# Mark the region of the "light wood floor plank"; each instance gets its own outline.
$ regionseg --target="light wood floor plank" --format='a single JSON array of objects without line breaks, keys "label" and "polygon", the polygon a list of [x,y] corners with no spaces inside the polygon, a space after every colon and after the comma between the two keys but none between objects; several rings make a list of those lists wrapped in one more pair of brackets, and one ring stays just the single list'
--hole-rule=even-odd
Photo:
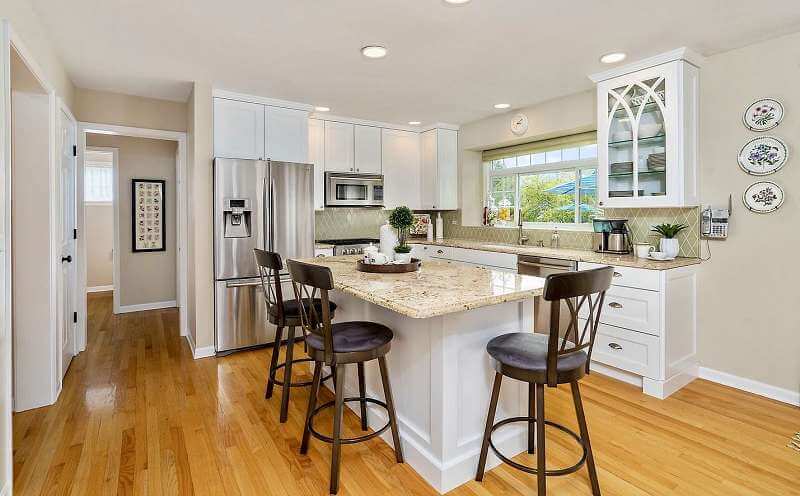
[{"label": "light wood floor plank", "polygon": [[[312,496],[327,494],[331,459],[330,445],[312,439],[309,455],[301,456],[298,451],[309,391],[293,389],[288,422],[278,423],[280,391],[269,400],[263,398],[269,349],[195,361],[178,332],[178,315],[173,308],[114,316],[110,292],[89,295],[88,350],[73,360],[57,405],[14,415],[14,495],[247,495]],[[603,495],[641,495],[764,496],[800,495],[800,454],[786,447],[789,437],[800,428],[800,409],[698,379],[665,401],[644,396],[638,389],[595,373],[580,383]],[[378,438],[362,444],[342,447],[341,496],[430,496],[437,493],[407,465],[396,465],[392,449]],[[487,474],[483,483],[470,482],[452,491],[449,496],[528,496],[536,494],[536,477],[501,465]],[[577,430],[569,388],[547,389],[546,408],[548,418]],[[565,436],[548,428],[548,468],[570,466],[580,457],[579,449]],[[548,479],[549,493],[564,496],[591,494],[587,475],[584,469],[570,476]],[[344,424],[345,436],[360,435],[360,422],[348,411]],[[316,421],[320,432],[330,432],[331,412],[322,412]],[[299,366],[295,380],[310,380],[308,366]],[[515,459],[535,466],[535,456],[524,454]],[[327,389],[324,401],[332,399]]]}]

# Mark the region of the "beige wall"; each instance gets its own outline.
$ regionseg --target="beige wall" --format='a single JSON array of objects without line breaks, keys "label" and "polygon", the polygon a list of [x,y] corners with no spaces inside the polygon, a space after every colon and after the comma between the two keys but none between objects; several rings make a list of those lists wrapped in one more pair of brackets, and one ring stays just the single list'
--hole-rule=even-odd
[{"label": "beige wall", "polygon": [[[545,102],[540,104],[510,112],[506,112],[461,126],[459,136],[459,161],[460,165],[459,180],[461,216],[461,224],[467,226],[477,226],[481,224],[482,212],[483,176],[481,166],[481,150],[546,139],[563,135],[596,130],[595,90],[592,90]],[[511,117],[519,112],[526,114],[529,120],[529,130],[522,136],[515,136],[510,129]]]},{"label": "beige wall", "polygon": [[[176,300],[177,259],[176,254],[176,173],[175,166],[177,143],[173,141],[107,135],[87,134],[87,146],[96,146],[118,148],[118,171],[117,182],[119,207],[118,205],[119,257],[120,280],[119,285],[120,306],[138,305]],[[166,252],[132,252],[131,204],[131,182],[132,178],[151,179],[162,179],[166,181],[165,225],[166,233]]]},{"label": "beige wall", "polygon": [[75,114],[78,120],[86,122],[175,131],[186,132],[187,124],[187,104],[177,102],[77,88],[75,92]]},{"label": "beige wall", "polygon": [[97,204],[87,203],[84,208],[85,216],[85,228],[87,259],[86,263],[87,269],[87,288],[113,285],[113,233],[114,221],[112,204]]},{"label": "beige wall", "polygon": [[188,167],[189,241],[188,256],[189,260],[188,277],[188,320],[191,336],[196,348],[214,347],[213,243],[212,239],[213,185],[212,164],[213,160],[212,89],[210,84],[195,82],[189,99],[187,140],[188,146]]},{"label": "beige wall", "polygon": [[[767,383],[796,392],[800,389],[800,314],[797,310],[799,299],[797,285],[800,273],[793,256],[800,245],[800,123],[800,68],[798,61],[800,34],[795,34],[711,57],[701,69],[701,135],[700,158],[702,202],[726,206],[729,194],[733,194],[733,213],[728,240],[711,242],[712,260],[702,264],[699,282],[699,351],[702,366]],[[766,133],[782,137],[790,148],[789,162],[780,172],[762,179],[776,182],[784,188],[787,200],[779,211],[764,215],[749,212],[742,204],[741,195],[745,188],[759,179],[741,172],[736,162],[738,151],[749,139],[763,134],[747,131],[742,124],[742,113],[751,102],[767,96],[779,99],[787,110],[784,121],[775,129]]]}]

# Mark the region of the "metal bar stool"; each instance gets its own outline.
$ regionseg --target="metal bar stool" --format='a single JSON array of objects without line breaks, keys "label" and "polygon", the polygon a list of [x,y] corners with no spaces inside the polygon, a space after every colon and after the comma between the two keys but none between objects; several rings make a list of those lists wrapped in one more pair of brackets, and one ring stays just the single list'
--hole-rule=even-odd
[{"label": "metal bar stool", "polygon": [[[308,353],[314,361],[314,378],[309,400],[305,426],[300,449],[301,454],[306,454],[311,436],[333,445],[330,482],[330,494],[338,493],[342,444],[354,444],[374,438],[391,428],[396,459],[398,463],[403,463],[402,449],[385,356],[389,352],[393,333],[388,327],[377,323],[360,321],[331,323],[328,291],[335,287],[330,268],[289,260],[288,264],[293,283],[296,299],[301,302],[301,318],[307,335]],[[388,423],[376,431],[359,437],[341,438],[344,402],[360,402],[362,417],[362,429],[366,431],[366,403],[378,405],[386,409],[389,417]],[[385,398],[385,402],[366,397],[363,371],[364,363],[371,360],[378,360]],[[335,372],[335,400],[317,406],[317,402],[324,364],[330,366]],[[345,365],[354,363],[358,364],[359,378],[359,397],[344,397]],[[316,416],[321,410],[334,407],[333,437],[325,436],[316,430],[313,423]],[[322,305],[312,304],[318,292]]]},{"label": "metal bar stool", "polygon": [[[554,274],[547,277],[542,298],[551,303],[551,310],[549,334],[536,334],[528,332],[519,332],[501,335],[487,343],[487,351],[491,357],[496,371],[476,477],[477,482],[483,479],[487,455],[489,447],[505,463],[519,470],[537,475],[538,491],[539,496],[546,496],[546,476],[558,476],[575,472],[585,463],[588,470],[593,496],[601,494],[578,384],[579,380],[589,372],[590,359],[605,294],[610,286],[613,274],[612,266],[585,271]],[[492,440],[492,433],[503,425],[525,421],[528,425],[528,452],[537,454],[537,467],[533,468],[514,461],[499,452]],[[545,424],[567,433],[578,442],[582,450],[581,458],[574,466],[553,470],[545,470]],[[545,386],[554,387],[566,383],[570,384],[580,432],[580,436],[564,426],[545,419]],[[513,417],[494,423],[503,376],[529,383],[529,413],[527,417]],[[566,302],[570,317],[566,332],[560,337],[560,313],[562,301]],[[578,314],[584,304],[588,306],[588,318],[579,335]],[[533,432],[535,425],[535,447]]]},{"label": "metal bar stool", "polygon": [[[276,334],[269,366],[265,398],[270,399],[273,393],[274,385],[282,386],[282,393],[280,415],[280,422],[285,423],[288,417],[288,406],[291,387],[303,387],[312,385],[311,381],[299,382],[291,382],[293,364],[304,362],[311,362],[312,358],[305,358],[295,359],[293,355],[297,327],[301,326],[300,307],[296,300],[284,301],[280,275],[284,268],[280,254],[254,248],[256,263],[261,280],[269,323],[277,326]],[[278,363],[284,328],[288,327],[288,335],[286,341],[286,360],[282,363]],[[336,308],[335,302],[328,302],[331,319]],[[279,380],[274,377],[280,368],[284,369],[283,380]],[[315,300],[314,305],[321,305],[321,301]],[[329,375],[322,380],[330,379]]]}]

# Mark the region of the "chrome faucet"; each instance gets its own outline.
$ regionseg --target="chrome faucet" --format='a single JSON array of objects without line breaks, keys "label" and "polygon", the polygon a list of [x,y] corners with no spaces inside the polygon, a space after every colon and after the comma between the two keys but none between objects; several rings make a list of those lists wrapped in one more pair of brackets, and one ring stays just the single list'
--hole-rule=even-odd
[{"label": "chrome faucet", "polygon": [[519,245],[523,245],[527,243],[529,239],[529,237],[523,234],[523,225],[521,215],[520,218],[518,226],[518,237],[517,244]]}]

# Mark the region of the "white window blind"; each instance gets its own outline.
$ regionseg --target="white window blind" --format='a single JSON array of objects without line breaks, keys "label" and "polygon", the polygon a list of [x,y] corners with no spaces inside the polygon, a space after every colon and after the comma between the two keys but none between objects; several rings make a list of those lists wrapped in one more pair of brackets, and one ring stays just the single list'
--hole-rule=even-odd
[{"label": "white window blind", "polygon": [[113,200],[113,156],[112,152],[95,151],[87,151],[84,163],[84,201],[87,203],[111,203]]}]

